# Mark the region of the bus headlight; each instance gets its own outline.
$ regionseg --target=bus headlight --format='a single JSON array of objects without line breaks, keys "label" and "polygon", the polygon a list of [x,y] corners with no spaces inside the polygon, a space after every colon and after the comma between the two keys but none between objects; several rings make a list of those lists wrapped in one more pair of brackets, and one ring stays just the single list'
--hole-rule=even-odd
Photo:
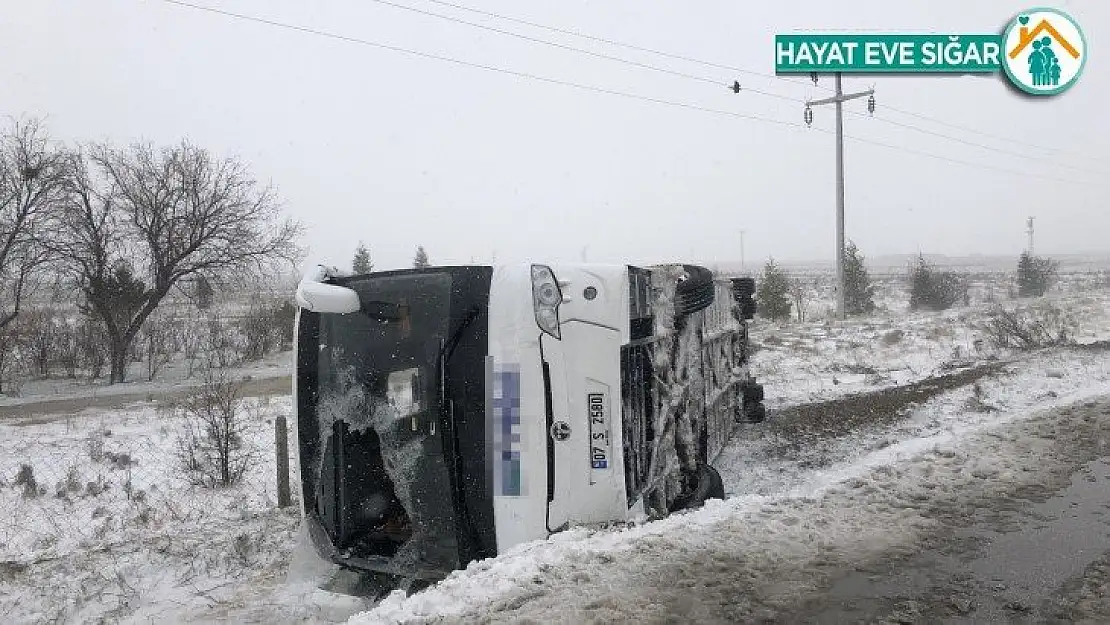
[{"label": "bus headlight", "polygon": [[531,271],[534,313],[536,321],[541,330],[557,339],[562,339],[559,326],[558,308],[562,301],[561,291],[553,273],[549,267],[540,265],[532,265]]}]

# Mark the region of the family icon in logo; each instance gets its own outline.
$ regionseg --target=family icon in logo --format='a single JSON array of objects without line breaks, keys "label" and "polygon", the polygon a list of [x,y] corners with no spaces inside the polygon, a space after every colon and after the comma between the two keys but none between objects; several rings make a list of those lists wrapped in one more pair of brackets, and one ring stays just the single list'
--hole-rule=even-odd
[{"label": "family icon in logo", "polygon": [[1054,95],[1062,92],[1075,83],[1082,71],[1086,60],[1086,43],[1080,27],[1071,17],[1058,10],[1049,8],[1037,8],[1020,14],[1008,27],[1003,36],[1004,53],[1002,63],[1005,73],[1014,84],[1027,93],[1035,95]]}]

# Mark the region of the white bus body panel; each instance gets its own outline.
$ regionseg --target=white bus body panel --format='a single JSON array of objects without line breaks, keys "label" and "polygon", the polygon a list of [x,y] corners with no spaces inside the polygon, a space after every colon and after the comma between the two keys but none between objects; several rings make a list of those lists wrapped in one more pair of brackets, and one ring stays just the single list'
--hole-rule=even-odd
[{"label": "white bus body panel", "polygon": [[487,430],[491,439],[489,458],[492,468],[493,504],[498,553],[514,545],[547,537],[547,435],[542,366],[539,337],[541,332],[536,323],[533,309],[530,266],[526,265],[494,266],[490,290],[489,321],[489,353],[487,369]]},{"label": "white bus body panel", "polygon": [[[624,519],[628,513],[624,476],[620,371],[620,349],[628,330],[627,265],[556,265],[552,267],[563,293],[563,303],[560,308],[561,341],[546,335],[543,340],[544,354],[550,366],[552,380],[554,421],[568,424],[569,435],[565,440],[554,440],[554,496],[550,504],[549,528],[553,530],[572,524],[597,523]],[[591,301],[583,295],[587,288],[596,293]]]}]

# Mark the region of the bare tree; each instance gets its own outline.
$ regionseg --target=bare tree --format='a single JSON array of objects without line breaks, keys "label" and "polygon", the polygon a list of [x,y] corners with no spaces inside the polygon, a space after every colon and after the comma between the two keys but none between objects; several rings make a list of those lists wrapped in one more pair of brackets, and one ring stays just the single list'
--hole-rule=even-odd
[{"label": "bare tree", "polygon": [[48,246],[43,245],[43,239],[53,231],[53,222],[66,182],[65,156],[62,150],[51,143],[39,121],[15,121],[11,128],[0,136],[0,330],[12,322],[19,313],[35,273],[49,260]]},{"label": "bare tree", "polygon": [[219,160],[201,148],[184,142],[161,150],[145,143],[121,149],[97,145],[73,155],[62,241],[56,248],[65,258],[83,298],[83,308],[102,322],[110,342],[110,383],[124,381],[129,349],[146,319],[178,283],[190,278],[229,279],[263,276],[280,261],[296,262],[302,251],[295,245],[301,231],[300,224],[282,218],[273,191],[255,181],[242,163],[234,159]]},{"label": "bare tree", "polygon": [[806,319],[806,311],[808,307],[808,298],[807,287],[802,278],[791,278],[789,281],[789,291],[794,307],[795,313],[799,322],[804,322]]}]

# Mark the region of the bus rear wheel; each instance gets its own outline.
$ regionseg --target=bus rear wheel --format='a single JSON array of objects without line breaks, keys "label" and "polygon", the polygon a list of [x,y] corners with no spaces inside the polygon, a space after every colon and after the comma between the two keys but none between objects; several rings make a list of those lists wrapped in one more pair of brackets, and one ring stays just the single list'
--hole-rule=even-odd
[{"label": "bus rear wheel", "polygon": [[715,299],[715,285],[712,272],[704,267],[693,265],[683,265],[685,276],[676,286],[675,303],[676,313],[681,316],[691,315],[711,306]]}]

